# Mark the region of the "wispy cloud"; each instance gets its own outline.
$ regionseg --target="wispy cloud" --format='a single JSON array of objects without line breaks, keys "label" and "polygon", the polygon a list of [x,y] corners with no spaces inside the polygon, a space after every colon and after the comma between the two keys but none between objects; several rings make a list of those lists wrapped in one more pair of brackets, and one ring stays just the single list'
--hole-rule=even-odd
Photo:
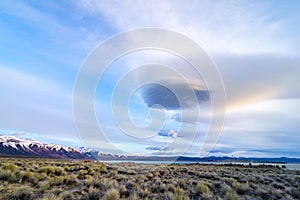
[{"label": "wispy cloud", "polygon": [[16,133],[12,133],[11,135],[16,136],[23,136],[27,134],[23,132],[14,132]]},{"label": "wispy cloud", "polygon": [[120,2],[110,1],[110,2],[82,0],[82,5],[88,10],[95,12],[99,12],[105,16],[116,26],[122,30],[130,30],[145,27],[160,27],[178,31],[194,39],[209,52],[232,52],[240,54],[247,53],[266,53],[285,52],[289,50],[293,44],[286,38],[282,38],[283,31],[286,24],[285,19],[279,19],[275,20],[272,16],[271,11],[272,8],[270,4],[257,1],[249,2],[238,1],[226,2],[224,1],[212,2],[204,0],[200,1],[176,1],[176,3],[169,1],[158,2],[156,1],[136,1],[133,6],[132,1],[124,1]]},{"label": "wispy cloud", "polygon": [[154,146],[150,147],[146,147],[146,150],[150,151],[154,151],[165,152],[172,151],[173,149],[169,147],[157,147]]},{"label": "wispy cloud", "polygon": [[3,97],[0,100],[0,109],[3,114],[0,116],[1,126],[4,129],[10,129],[41,133],[43,134],[59,135],[64,134],[65,136],[69,136],[73,135],[74,131],[72,119],[72,106],[71,108],[72,96],[63,87],[35,76],[31,74],[10,68],[1,66],[0,71],[1,76],[0,83],[0,89]]}]

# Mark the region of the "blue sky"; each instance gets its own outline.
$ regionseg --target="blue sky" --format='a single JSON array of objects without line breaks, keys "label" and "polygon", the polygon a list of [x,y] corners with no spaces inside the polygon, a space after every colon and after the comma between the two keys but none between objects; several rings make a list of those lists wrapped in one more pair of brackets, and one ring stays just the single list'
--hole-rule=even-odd
[{"label": "blue sky", "polygon": [[[299,145],[300,141],[300,90],[298,84],[300,72],[300,15],[298,11],[300,7],[299,1],[194,1],[90,1],[86,0],[72,1],[5,1],[0,1],[0,129],[2,134],[13,134],[23,137],[30,137],[47,142],[53,142],[70,146],[82,146],[74,125],[72,106],[73,85],[81,65],[87,56],[97,45],[116,34],[140,28],[155,27],[172,30],[185,35],[197,42],[210,56],[218,68],[223,79],[227,96],[226,119],[222,134],[210,155],[251,156],[281,156],[300,157]],[[164,132],[177,129],[179,125],[189,125],[191,122],[178,122],[176,112],[169,112],[165,130],[150,140],[141,142],[125,136],[118,130],[109,111],[109,106],[111,91],[118,77],[134,66],[153,61],[171,65],[176,63],[186,67],[177,57],[149,51],[133,53],[113,63],[103,81],[103,87],[97,89],[105,92],[105,96],[96,95],[96,107],[98,119],[106,125],[107,136],[121,148],[131,153],[176,154],[176,147],[164,148],[171,140],[184,141],[185,137],[173,137],[174,132],[170,135],[165,136]],[[129,107],[135,122],[141,125],[148,124],[147,107],[140,94],[135,94]],[[200,104],[204,116],[196,139],[185,154],[198,155],[203,135],[209,124],[206,116],[209,105]]]}]

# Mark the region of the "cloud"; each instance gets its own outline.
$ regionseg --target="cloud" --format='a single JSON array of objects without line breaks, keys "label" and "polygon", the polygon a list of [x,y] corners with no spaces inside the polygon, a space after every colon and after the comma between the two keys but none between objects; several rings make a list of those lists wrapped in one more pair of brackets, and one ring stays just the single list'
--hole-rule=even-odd
[{"label": "cloud", "polygon": [[14,132],[16,133],[12,133],[11,135],[16,136],[22,136],[27,134],[24,132]]},{"label": "cloud", "polygon": [[[300,141],[300,137],[297,131],[280,130],[276,131],[271,131],[267,129],[263,130],[251,130],[248,128],[244,129],[226,128],[219,139],[218,144],[223,144],[220,146],[216,145],[212,151],[211,154],[220,153],[230,155],[238,151],[240,156],[252,156],[250,155],[263,157],[272,156],[272,157],[281,155],[282,156],[288,156],[289,152],[291,153],[290,156],[299,157],[299,150],[298,145]],[[245,153],[241,153],[242,150]]]},{"label": "cloud", "polygon": [[233,2],[220,1],[212,3],[206,0],[198,1],[176,1],[176,3],[169,1],[158,2],[156,1],[136,1],[134,7],[131,1],[124,1],[120,2],[112,1],[108,3],[105,1],[98,1],[82,0],[81,5],[86,9],[95,13],[100,13],[109,19],[111,23],[123,31],[146,27],[159,27],[174,30],[182,33],[190,37],[196,41],[207,50],[211,52],[232,52],[240,54],[259,52],[264,53],[285,52],[292,48],[297,48],[289,39],[281,36],[289,32],[286,30],[287,20],[275,18],[271,14],[279,10],[274,10],[272,4],[255,1],[250,3],[241,1]]},{"label": "cloud", "polygon": [[[197,98],[198,102],[194,102],[193,100],[193,96],[184,96],[184,99],[182,99],[182,105],[180,105],[179,101],[173,92],[169,89],[161,85],[157,84],[149,84],[145,86],[144,86],[139,90],[141,90],[141,94],[144,100],[148,107],[151,107],[157,104],[158,104],[164,107],[165,109],[170,110],[176,110],[186,108],[191,108],[195,106],[199,103],[207,101],[210,99],[209,92],[210,91],[198,89],[194,86],[193,90]],[[177,87],[184,94],[184,90],[185,86],[183,84],[177,83],[167,83],[174,85],[171,87]],[[184,95],[179,95],[182,96]]]},{"label": "cloud", "polygon": [[257,54],[245,55],[225,54],[220,54],[212,56],[221,73],[225,86],[227,98],[227,111],[238,109],[243,109],[243,107],[263,101],[267,99],[281,99],[300,98],[300,90],[297,86],[298,79],[300,72],[299,64],[300,60],[299,56],[293,57],[285,55],[275,54]]},{"label": "cloud", "polygon": [[[102,40],[110,35],[104,32],[104,23],[95,23],[98,19],[91,18],[86,11],[75,4],[60,1],[60,5],[49,2],[41,2],[37,4],[33,4],[29,2],[13,1],[9,3],[5,2],[0,2],[0,12],[12,21],[0,20],[1,38],[6,50],[5,54],[9,57],[19,57],[19,60],[29,62],[31,68],[37,68],[42,65],[43,67],[48,66],[51,72],[59,66],[61,70],[59,74],[62,74],[62,70],[68,70],[68,74],[71,70],[76,70],[89,51]],[[65,13],[66,7],[73,12]],[[56,14],[58,13],[64,13],[64,16]],[[19,51],[21,45],[24,51]],[[18,66],[24,69],[26,66]],[[17,27],[20,31],[15,31]]]},{"label": "cloud", "polygon": [[174,130],[172,129],[170,130],[163,130],[158,133],[159,136],[171,138],[177,138],[178,137],[178,133]]},{"label": "cloud", "polygon": [[[300,107],[300,98],[296,99],[275,99],[267,100],[249,105],[231,112],[227,112],[227,118],[225,127],[225,131],[238,131],[243,132],[247,131],[262,132],[272,132],[275,134],[288,132],[290,133],[300,131],[298,121],[300,121],[300,117],[298,109],[295,109]],[[286,138],[289,138],[288,134]],[[257,132],[253,134],[258,134]]]},{"label": "cloud", "polygon": [[1,115],[0,116],[0,126],[2,129],[26,132],[40,133],[45,135],[59,136],[74,137],[74,130],[72,114],[72,97],[71,92],[69,92],[62,86],[53,82],[43,79],[39,77],[16,69],[0,66],[0,89],[1,93],[0,104]]},{"label": "cloud", "polygon": [[170,147],[162,147],[152,146],[150,147],[146,147],[146,150],[151,151],[162,152],[166,152],[174,150]]}]

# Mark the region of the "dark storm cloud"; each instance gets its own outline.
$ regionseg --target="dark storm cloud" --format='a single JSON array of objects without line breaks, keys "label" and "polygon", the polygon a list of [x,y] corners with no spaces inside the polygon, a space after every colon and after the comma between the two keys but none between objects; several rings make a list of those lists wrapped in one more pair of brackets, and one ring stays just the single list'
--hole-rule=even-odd
[{"label": "dark storm cloud", "polygon": [[[143,86],[141,89],[141,93],[144,101],[147,105],[148,107],[152,107],[153,105],[158,104],[169,110],[177,110],[181,108],[190,108],[194,107],[198,103],[204,102],[209,100],[210,99],[210,95],[208,90],[199,89],[195,87],[191,86],[197,98],[198,102],[196,104],[193,100],[193,99],[192,95],[188,95],[183,97],[182,102],[183,103],[180,107],[180,104],[174,93],[169,89],[166,87],[159,84],[150,84]],[[186,92],[184,86],[180,84],[176,84],[175,87],[182,91],[182,95]]]}]

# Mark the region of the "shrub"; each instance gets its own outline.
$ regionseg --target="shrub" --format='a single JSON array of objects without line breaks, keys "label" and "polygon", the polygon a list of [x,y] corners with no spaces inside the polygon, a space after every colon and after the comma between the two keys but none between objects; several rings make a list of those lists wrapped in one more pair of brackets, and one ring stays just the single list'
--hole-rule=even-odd
[{"label": "shrub", "polygon": [[46,173],[47,175],[52,174],[53,174],[55,170],[54,167],[50,166],[46,166],[48,167],[42,167],[38,169],[38,172],[41,173]]},{"label": "shrub", "polygon": [[171,200],[175,199],[174,198],[174,194],[171,192],[166,192],[165,195],[166,199]]},{"label": "shrub", "polygon": [[48,188],[49,190],[50,185],[51,184],[47,181],[42,181],[38,183],[38,187],[41,192],[45,192]]},{"label": "shrub", "polygon": [[4,180],[7,181],[11,175],[11,172],[7,170],[0,170],[0,180]]},{"label": "shrub", "polygon": [[165,184],[161,184],[159,187],[159,191],[163,193],[167,190],[167,188]]},{"label": "shrub", "polygon": [[151,180],[153,178],[153,174],[150,172],[149,171],[146,175],[147,178]]},{"label": "shrub", "polygon": [[12,172],[16,171],[18,168],[18,166],[14,164],[10,163],[6,164],[5,163],[2,167],[3,170],[10,170]]},{"label": "shrub", "polygon": [[48,180],[51,186],[59,186],[63,184],[64,182],[64,178],[61,176],[57,177],[49,177]]},{"label": "shrub", "polygon": [[64,194],[62,193],[66,191],[61,188],[63,187],[54,187],[50,190],[51,194],[54,194],[52,195],[62,197],[61,194]]},{"label": "shrub", "polygon": [[119,188],[119,192],[122,194],[126,192],[127,190],[125,186],[123,185],[122,184]]},{"label": "shrub", "polygon": [[63,200],[63,198],[59,196],[52,194],[48,194],[43,197],[38,200]]},{"label": "shrub", "polygon": [[84,170],[79,170],[78,177],[80,179],[85,179],[86,175],[87,175],[88,171]]},{"label": "shrub", "polygon": [[75,186],[79,185],[79,181],[77,180],[76,175],[72,174],[73,175],[69,175],[64,179],[64,183],[69,186]]},{"label": "shrub", "polygon": [[27,186],[20,186],[22,187],[18,188],[12,193],[13,199],[17,199],[28,200],[33,199],[33,192],[32,188],[31,188]]},{"label": "shrub", "polygon": [[96,200],[100,199],[100,193],[97,189],[93,187],[89,187],[87,195],[87,199],[92,200]]},{"label": "shrub", "polygon": [[70,167],[69,166],[65,166],[63,167],[66,172],[69,172],[70,171]]},{"label": "shrub", "polygon": [[129,200],[138,200],[139,199],[136,193],[135,192],[131,194],[129,198]]},{"label": "shrub", "polygon": [[251,190],[249,185],[246,183],[244,184],[237,184],[236,186],[236,190],[238,194],[242,195],[250,193],[250,189]]},{"label": "shrub", "polygon": [[33,182],[31,183],[35,182],[34,176],[33,172],[27,171],[24,172],[22,171],[21,170],[20,177],[22,180],[22,181]]},{"label": "shrub", "polygon": [[168,191],[173,192],[175,191],[175,186],[172,184],[167,184],[168,190]]},{"label": "shrub", "polygon": [[66,191],[63,193],[59,195],[63,198],[61,199],[68,200],[72,200],[76,199],[73,193],[74,192],[68,191]]},{"label": "shrub", "polygon": [[64,168],[60,167],[55,167],[54,170],[54,175],[59,176],[65,175],[66,173]]},{"label": "shrub", "polygon": [[94,178],[91,176],[87,176],[84,181],[84,183],[87,187],[94,186]]},{"label": "shrub", "polygon": [[182,188],[184,188],[185,184],[185,181],[183,179],[179,179],[178,181],[178,185]]},{"label": "shrub", "polygon": [[297,199],[300,199],[300,188],[292,188],[289,192],[291,196]]},{"label": "shrub", "polygon": [[11,183],[15,183],[19,181],[15,173],[11,173],[8,179],[9,182]]},{"label": "shrub", "polygon": [[43,181],[46,180],[47,176],[48,177],[46,173],[34,173],[35,178],[39,181]]},{"label": "shrub", "polygon": [[228,200],[238,200],[238,196],[235,191],[231,190],[229,190],[226,192],[226,196]]},{"label": "shrub", "polygon": [[270,195],[269,195],[268,191],[263,188],[257,188],[255,191],[255,193],[261,197],[263,199],[271,199]]},{"label": "shrub", "polygon": [[102,165],[100,168],[100,172],[103,173],[107,173],[107,169],[105,165]]},{"label": "shrub", "polygon": [[182,198],[183,190],[183,189],[179,187],[177,187],[174,192],[174,200],[182,200],[183,196]]},{"label": "shrub", "polygon": [[119,200],[119,196],[120,196],[118,191],[115,189],[111,189],[107,191],[104,197],[104,200]]},{"label": "shrub", "polygon": [[53,175],[58,176],[65,175],[66,173],[64,168],[62,167],[57,167],[49,166],[45,166],[47,167],[42,167],[38,169],[38,172],[41,173],[46,173],[48,175]]},{"label": "shrub", "polygon": [[148,196],[149,192],[147,188],[144,188],[140,190],[140,194],[142,198],[144,198]]},{"label": "shrub", "polygon": [[131,181],[126,182],[126,184],[125,185],[128,190],[137,190],[139,187],[140,186],[136,183],[130,180]]},{"label": "shrub", "polygon": [[199,182],[197,186],[197,192],[200,194],[209,194],[210,192],[210,190],[207,184],[208,183],[200,182]]},{"label": "shrub", "polygon": [[96,172],[95,171],[93,167],[89,167],[87,171],[87,174],[92,175]]}]

